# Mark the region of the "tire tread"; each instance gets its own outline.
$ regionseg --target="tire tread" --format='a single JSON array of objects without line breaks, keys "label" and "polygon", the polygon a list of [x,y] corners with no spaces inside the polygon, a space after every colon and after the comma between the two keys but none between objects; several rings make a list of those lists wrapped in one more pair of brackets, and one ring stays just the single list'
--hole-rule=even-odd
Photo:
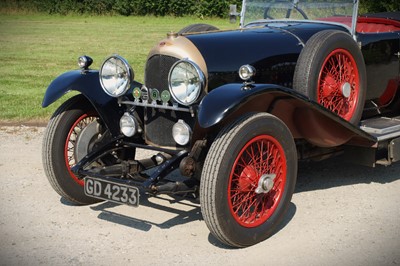
[{"label": "tire tread", "polygon": [[245,125],[251,120],[256,119],[260,117],[269,116],[269,115],[265,113],[253,114],[255,113],[250,113],[243,116],[238,120],[222,130],[218,135],[208,153],[204,166],[201,180],[200,195],[203,217],[210,231],[222,242],[230,246],[240,247],[244,247],[243,245],[231,241],[229,237],[224,232],[217,218],[218,214],[215,207],[217,180],[216,178],[212,179],[204,176],[219,176],[218,166],[220,165],[223,158],[220,154],[225,154],[228,146],[227,143],[230,143],[233,138],[241,129]]},{"label": "tire tread", "polygon": [[63,126],[62,122],[69,112],[76,108],[78,110],[88,110],[92,107],[88,103],[86,99],[83,95],[77,95],[64,102],[55,112],[52,116],[45,130],[42,145],[42,162],[45,174],[51,186],[60,196],[77,205],[84,205],[99,202],[99,200],[88,197],[82,192],[80,196],[69,193],[63,188],[62,179],[63,177],[57,175],[56,167],[61,167],[56,164],[56,153],[59,152],[60,147],[54,147],[54,142],[57,137],[57,131],[59,127]]},{"label": "tire tread", "polygon": [[293,89],[315,101],[317,100],[315,80],[318,77],[320,69],[315,70],[317,66],[323,62],[324,52],[332,52],[330,49],[341,48],[348,50],[356,62],[359,72],[360,92],[358,102],[353,117],[349,120],[352,124],[357,125],[362,115],[366,93],[366,71],[365,64],[362,53],[357,44],[348,33],[336,30],[324,30],[315,34],[307,41],[305,46],[299,56],[296,66],[293,79]]}]

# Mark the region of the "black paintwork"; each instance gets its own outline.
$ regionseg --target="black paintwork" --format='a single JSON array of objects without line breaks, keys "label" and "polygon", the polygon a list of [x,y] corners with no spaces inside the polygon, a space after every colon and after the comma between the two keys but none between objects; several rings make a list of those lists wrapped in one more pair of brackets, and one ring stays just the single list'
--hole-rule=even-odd
[{"label": "black paintwork", "polygon": [[[297,98],[302,101],[310,101],[302,95],[297,93],[293,90],[273,84],[256,84],[245,87],[244,88],[243,83],[230,83],[222,86],[212,91],[205,97],[203,99],[199,106],[198,115],[198,122],[200,127],[205,128],[210,128],[216,125],[237,110],[256,97],[263,97],[265,98],[277,92],[293,97]],[[264,112],[268,110],[268,106],[265,106]]]},{"label": "black paintwork", "polygon": [[[238,30],[185,35],[198,49],[204,58],[208,69],[208,94],[199,105],[198,116],[193,118],[186,115],[182,118],[180,111],[165,117],[171,120],[167,132],[178,119],[183,119],[192,126],[196,120],[201,129],[211,128],[248,103],[252,97],[263,97],[267,100],[271,94],[279,91],[283,94],[289,94],[297,100],[307,102],[314,112],[318,112],[324,115],[327,111],[323,108],[315,108],[318,104],[309,102],[306,97],[302,97],[292,90],[293,75],[298,57],[308,39],[317,32],[330,29],[334,30],[349,31],[346,27],[326,23],[304,22],[295,22],[291,23],[280,23],[260,24],[255,27]],[[56,100],[69,90],[75,90],[80,92],[88,98],[94,106],[114,137],[120,135],[118,122],[125,109],[118,106],[117,99],[111,97],[104,93],[99,82],[97,71],[82,72],[78,70],[65,73],[59,77],[49,86],[43,101],[44,108]],[[359,34],[357,37],[361,44],[367,68],[370,73],[369,82],[376,81],[380,83],[367,92],[367,100],[374,99],[380,96],[386,87],[381,71],[387,67],[394,73],[384,72],[394,78],[398,78],[399,60],[394,55],[399,50],[399,33],[384,33],[382,34]],[[257,74],[254,80],[256,84],[254,90],[244,91],[240,89],[240,81],[237,71],[243,64],[251,64],[256,68]],[[164,139],[159,141],[151,139],[151,143],[168,147],[174,146],[170,134]],[[341,127],[348,127],[348,123],[342,119],[334,119],[335,115],[331,114],[326,116],[331,122]],[[159,77],[155,74],[154,77],[145,77],[148,82]],[[140,83],[135,83],[132,87],[141,87]],[[156,131],[160,132],[158,126]]]},{"label": "black paintwork", "polygon": [[119,120],[122,115],[124,110],[118,106],[118,99],[108,96],[103,90],[100,84],[98,71],[84,71],[77,70],[73,71],[67,72],[58,77],[51,83],[47,89],[42,103],[42,107],[46,107],[54,102],[67,92],[72,91],[77,91],[83,94],[92,104],[102,119],[112,135],[116,136],[120,135]]},{"label": "black paintwork", "polygon": [[382,95],[388,84],[388,80],[399,78],[399,58],[396,54],[400,48],[400,32],[390,32],[388,33],[361,33],[357,34],[357,40],[362,44],[362,52],[363,54],[367,72],[367,91],[366,100],[373,100],[378,98]]},{"label": "black paintwork", "polygon": [[[80,92],[90,101],[111,133],[113,138],[100,145],[94,145],[92,150],[71,169],[78,177],[91,176],[114,182],[141,187],[145,192],[156,193],[197,193],[197,186],[178,185],[158,185],[159,181],[172,171],[179,167],[183,173],[193,174],[195,168],[204,161],[204,154],[221,128],[243,114],[251,112],[267,112],[281,119],[291,131],[294,138],[309,142],[313,156],[320,154],[323,158],[327,155],[325,149],[313,149],[317,146],[329,148],[349,144],[371,147],[377,143],[377,139],[316,103],[292,89],[293,75],[299,55],[308,39],[317,32],[329,29],[347,31],[347,28],[323,23],[300,23],[260,25],[256,27],[243,30],[187,35],[203,56],[208,68],[208,91],[202,93],[202,101],[192,106],[190,113],[176,110],[167,110],[153,106],[136,106],[119,104],[119,99],[111,97],[104,92],[100,84],[98,71],[73,71],[62,74],[51,83],[46,92],[42,105],[46,107],[71,90]],[[394,54],[399,51],[399,33],[386,33],[382,34],[359,34],[357,38],[361,45],[367,67],[369,84],[367,100],[376,99],[383,93],[388,79],[397,78],[399,74],[399,59]],[[120,169],[118,176],[129,178],[116,178],[107,176],[97,168],[85,169],[89,165],[106,154],[134,148],[141,148],[168,153],[173,156],[166,160],[149,176],[130,176],[130,166],[137,167],[137,163],[144,168],[156,166],[155,158],[151,165],[130,161],[118,161],[117,165],[110,165],[110,170]],[[152,61],[148,59],[146,73],[146,85],[150,88],[167,89],[167,76],[170,67],[178,58],[169,58],[167,64],[162,60],[165,55],[154,55]],[[171,136],[171,128],[178,119],[182,119],[193,128],[192,142],[197,141],[193,148],[188,145],[184,147],[177,146]],[[132,138],[122,136],[119,129],[119,120],[123,113],[128,110],[134,114],[145,131]],[[238,76],[237,71],[243,64],[251,64],[256,68],[257,74],[253,83],[244,85]],[[133,101],[131,93],[134,87],[142,87],[140,83],[134,82],[130,90],[123,98]],[[394,106],[395,112],[399,116],[400,102]],[[194,184],[199,182],[192,177]],[[190,160],[195,160],[193,165]]]},{"label": "black paintwork", "polygon": [[[207,63],[209,79],[208,84],[208,90],[210,91],[217,87],[230,83],[241,82],[237,72],[240,66],[247,64],[253,65],[258,73],[254,79],[256,83],[275,84],[291,88],[297,59],[304,45],[311,36],[322,30],[335,30],[348,31],[346,27],[323,23],[298,22],[294,23],[281,23],[259,24],[258,27],[241,30],[191,35],[186,37],[193,42],[199,50]],[[367,70],[368,84],[366,100],[373,100],[379,98],[385,91],[389,79],[396,79],[399,75],[399,58],[395,55],[400,49],[400,32],[391,32],[389,33],[365,33],[357,35],[357,41],[362,44],[362,52],[364,56]]]},{"label": "black paintwork", "polygon": [[292,86],[293,75],[297,60],[305,42],[314,34],[322,30],[332,29],[346,31],[344,27],[328,24],[306,23],[297,23],[280,24],[272,23],[268,25],[261,25],[257,27],[240,30],[208,33],[191,35],[186,36],[198,49],[204,58],[208,69],[208,91],[225,84],[233,83],[241,81],[237,73],[241,65],[250,64],[256,68],[257,74],[254,80],[257,83],[264,83],[280,85],[288,87]]},{"label": "black paintwork", "polygon": [[[285,100],[291,100],[293,105],[297,105],[302,108],[307,108],[324,116],[325,119],[336,125],[347,129],[351,131],[356,135],[368,142],[375,143],[375,138],[339,117],[315,102],[310,100],[303,95],[291,89],[271,84],[256,84],[245,86],[240,83],[235,84],[228,84],[220,87],[214,90],[204,97],[199,107],[198,114],[198,122],[200,127],[205,128],[211,128],[226,119],[236,111],[244,107],[249,111],[261,111],[270,113],[274,111],[276,101]],[[257,110],[258,107],[252,106],[254,99],[265,99],[266,103],[263,110]],[[272,98],[272,101],[266,100]]]}]

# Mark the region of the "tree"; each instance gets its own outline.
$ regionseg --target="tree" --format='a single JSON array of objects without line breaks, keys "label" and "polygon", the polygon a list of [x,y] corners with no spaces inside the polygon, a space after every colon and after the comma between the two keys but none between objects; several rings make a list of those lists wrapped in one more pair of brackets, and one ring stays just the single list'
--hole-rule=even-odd
[{"label": "tree", "polygon": [[361,13],[372,13],[383,12],[396,11],[400,11],[400,1],[398,0],[379,0],[381,1],[373,0],[360,0],[360,5]]}]

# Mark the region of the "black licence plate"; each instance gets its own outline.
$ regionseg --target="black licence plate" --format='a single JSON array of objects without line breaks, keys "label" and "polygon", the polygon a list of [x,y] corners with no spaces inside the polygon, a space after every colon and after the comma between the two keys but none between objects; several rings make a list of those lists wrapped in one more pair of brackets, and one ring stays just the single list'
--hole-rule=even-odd
[{"label": "black licence plate", "polygon": [[92,197],[105,200],[127,205],[135,207],[139,207],[139,188],[131,186],[110,181],[106,181],[101,179],[90,177],[86,177],[85,180],[84,191],[86,195]]}]

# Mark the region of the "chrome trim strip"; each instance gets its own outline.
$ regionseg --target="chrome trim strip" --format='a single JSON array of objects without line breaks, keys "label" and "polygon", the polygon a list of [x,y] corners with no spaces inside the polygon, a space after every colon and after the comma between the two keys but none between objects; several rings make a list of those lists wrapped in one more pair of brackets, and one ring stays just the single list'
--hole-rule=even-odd
[{"label": "chrome trim strip", "polygon": [[269,24],[267,25],[272,28],[274,23],[317,23],[321,24],[334,25],[343,27],[348,30],[349,34],[353,30],[348,26],[344,24],[335,22],[324,21],[316,20],[296,20],[284,19],[280,19],[272,20],[265,19],[261,20],[257,20],[246,24],[245,28],[250,29],[253,27],[249,27],[253,24],[264,24],[259,26],[257,25],[252,26],[255,27],[265,27],[265,24]]},{"label": "chrome trim strip", "polygon": [[242,9],[240,15],[240,28],[241,30],[244,26],[244,21],[246,9],[245,6],[246,8],[246,0],[243,0],[242,3]]},{"label": "chrome trim strip", "polygon": [[351,34],[354,40],[357,41],[356,34],[357,19],[358,13],[358,8],[359,2],[358,0],[354,0],[353,12],[352,17],[352,23]]},{"label": "chrome trim strip", "polygon": [[136,101],[121,101],[120,104],[130,105],[132,106],[151,107],[149,108],[163,109],[176,111],[180,111],[187,112],[191,113],[191,112],[190,108],[184,108],[172,105],[163,105],[152,102],[153,103],[148,103]]}]

